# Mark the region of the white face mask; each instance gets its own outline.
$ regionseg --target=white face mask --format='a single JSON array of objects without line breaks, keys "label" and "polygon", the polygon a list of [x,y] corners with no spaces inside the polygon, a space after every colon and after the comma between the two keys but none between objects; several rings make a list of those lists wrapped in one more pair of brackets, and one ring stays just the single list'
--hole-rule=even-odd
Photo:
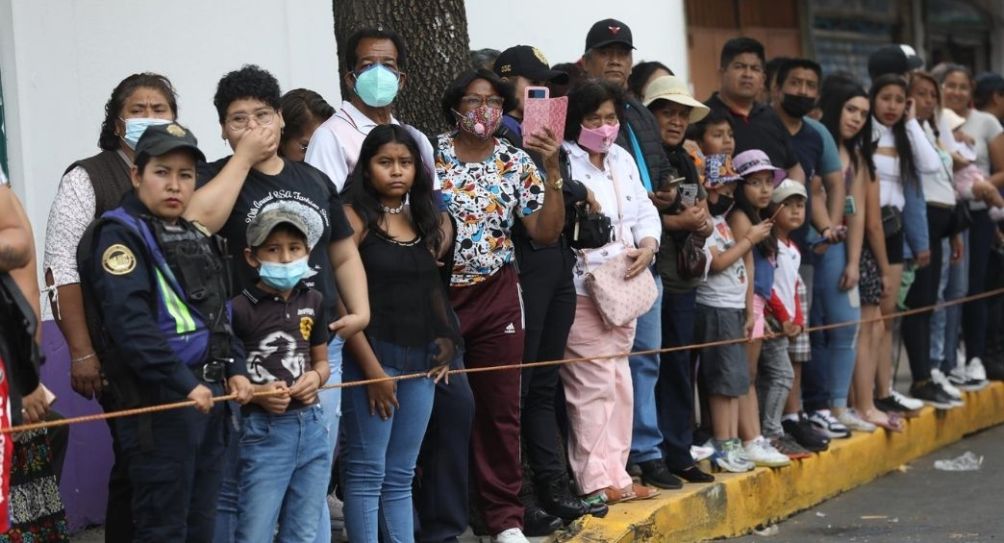
[{"label": "white face mask", "polygon": [[119,119],[123,121],[125,129],[122,138],[131,149],[135,149],[140,138],[149,126],[168,124],[173,121],[156,118],[137,118]]}]

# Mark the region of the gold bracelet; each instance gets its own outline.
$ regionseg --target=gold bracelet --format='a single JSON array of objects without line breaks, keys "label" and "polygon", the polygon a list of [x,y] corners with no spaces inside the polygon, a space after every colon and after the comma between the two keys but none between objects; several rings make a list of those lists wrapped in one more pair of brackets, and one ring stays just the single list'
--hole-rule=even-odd
[{"label": "gold bracelet", "polygon": [[78,358],[75,358],[71,359],[71,363],[76,363],[81,362],[88,359],[97,357],[96,356],[96,354],[97,353],[93,352],[89,354]]}]

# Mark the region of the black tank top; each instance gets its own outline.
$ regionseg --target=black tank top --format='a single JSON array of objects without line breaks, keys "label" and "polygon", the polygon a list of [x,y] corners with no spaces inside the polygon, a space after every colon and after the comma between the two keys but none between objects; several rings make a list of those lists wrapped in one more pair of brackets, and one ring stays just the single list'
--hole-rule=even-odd
[{"label": "black tank top", "polygon": [[365,333],[370,340],[384,341],[406,347],[425,347],[437,338],[446,338],[454,342],[458,337],[449,303],[433,256],[420,237],[408,242],[401,242],[387,238],[379,232],[370,229],[360,244],[359,251],[367,276],[371,314],[371,319]]}]

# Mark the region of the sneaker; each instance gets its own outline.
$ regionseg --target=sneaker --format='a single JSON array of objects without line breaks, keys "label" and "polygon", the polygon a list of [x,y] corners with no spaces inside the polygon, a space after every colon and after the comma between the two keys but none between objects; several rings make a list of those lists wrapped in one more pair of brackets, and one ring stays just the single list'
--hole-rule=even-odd
[{"label": "sneaker", "polygon": [[986,370],[980,357],[975,357],[965,365],[966,374],[969,378],[980,381],[986,381],[987,377]]},{"label": "sneaker", "polygon": [[939,409],[945,410],[957,407],[957,405],[949,395],[936,383],[932,380],[928,380],[921,383],[914,383],[911,387],[910,391],[911,395],[927,404]]},{"label": "sneaker", "polygon": [[683,470],[672,470],[672,473],[678,477],[690,483],[709,483],[714,481],[714,476],[703,471],[695,464]]},{"label": "sneaker", "polygon": [[495,543],[530,543],[520,528],[510,528],[494,536],[492,540]]},{"label": "sneaker", "polygon": [[1004,208],[998,207],[991,207],[988,211],[988,215],[990,219],[994,222],[1000,222],[1004,221]]},{"label": "sneaker", "polygon": [[861,432],[870,433],[874,432],[878,427],[874,424],[866,421],[857,416],[857,415],[852,409],[846,409],[836,417],[836,418],[852,432]]},{"label": "sneaker", "polygon": [[787,434],[771,439],[771,445],[779,452],[785,455],[792,460],[808,458],[812,456],[812,453],[803,447],[791,436]]},{"label": "sneaker", "polygon": [[829,410],[819,410],[809,414],[808,419],[820,432],[830,438],[842,439],[850,437],[850,430],[834,417]]},{"label": "sneaker", "polygon": [[639,462],[638,465],[641,470],[641,479],[643,484],[662,489],[680,489],[683,485],[682,481],[672,474],[662,458],[644,462]]},{"label": "sneaker", "polygon": [[939,369],[931,369],[931,379],[936,383],[949,395],[954,399],[960,402],[962,401],[962,394],[960,389],[956,388]]},{"label": "sneaker", "polygon": [[790,436],[802,447],[811,452],[821,452],[828,449],[830,438],[822,434],[815,429],[815,425],[808,421],[804,414],[799,414],[798,420],[782,420],[782,426],[786,435]]},{"label": "sneaker", "polygon": [[909,411],[916,411],[924,408],[924,401],[900,392],[893,390],[890,394],[897,402]]},{"label": "sneaker", "polygon": [[[959,366],[950,371],[947,379],[951,384],[959,390],[964,391],[972,392],[981,390],[985,388],[989,385],[989,381],[985,380],[972,379],[968,375],[964,366]],[[933,379],[933,370],[932,377]]]},{"label": "sneaker", "polygon": [[690,449],[690,453],[695,463],[696,463],[709,458],[716,452],[713,446],[708,446],[692,445]]},{"label": "sneaker", "polygon": [[549,514],[539,507],[534,505],[527,505],[524,510],[524,517],[523,528],[525,537],[542,537],[550,535],[563,527],[564,523],[560,518],[553,516]]},{"label": "sneaker", "polygon": [[791,461],[789,457],[775,449],[767,439],[762,436],[758,437],[744,446],[747,455],[752,462],[758,466],[767,467],[781,467],[789,465]]},{"label": "sneaker", "polygon": [[749,471],[753,469],[755,465],[747,461],[740,452],[742,448],[738,439],[729,439],[719,444],[714,462],[721,470],[734,473],[741,473]]}]

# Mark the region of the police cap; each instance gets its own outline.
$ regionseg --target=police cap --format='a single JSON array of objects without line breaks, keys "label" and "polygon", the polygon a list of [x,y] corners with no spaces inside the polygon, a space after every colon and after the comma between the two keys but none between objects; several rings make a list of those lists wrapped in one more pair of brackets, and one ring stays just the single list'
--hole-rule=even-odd
[{"label": "police cap", "polygon": [[135,150],[138,163],[140,155],[160,156],[182,148],[191,150],[198,161],[206,161],[205,156],[197,145],[197,140],[192,132],[178,124],[174,122],[160,125],[152,125],[147,127],[137,143]]}]

